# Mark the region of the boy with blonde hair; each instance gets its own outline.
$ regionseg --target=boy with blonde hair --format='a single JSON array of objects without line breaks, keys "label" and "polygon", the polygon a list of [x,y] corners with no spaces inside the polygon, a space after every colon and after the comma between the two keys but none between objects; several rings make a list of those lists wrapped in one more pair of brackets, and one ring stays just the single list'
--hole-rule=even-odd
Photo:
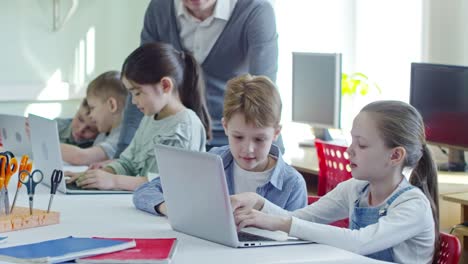
[{"label": "boy with blonde hair", "polygon": [[87,165],[106,160],[113,159],[115,154],[121,126],[122,115],[127,95],[127,91],[122,82],[118,71],[109,71],[100,75],[91,82],[87,89],[87,95],[86,99],[90,110],[89,116],[96,126],[99,134],[95,140],[93,146],[89,148],[81,148],[77,146],[62,144],[61,148],[63,160],[73,165]]},{"label": "boy with blonde hair", "polygon": [[[304,207],[307,202],[307,193],[304,179],[296,170],[284,162],[279,148],[271,143],[280,135],[281,128],[280,121],[282,104],[279,93],[271,80],[264,76],[244,75],[233,79],[228,82],[224,100],[224,107],[222,123],[230,145],[217,148],[213,148],[209,151],[218,155],[223,159],[229,194],[248,192],[254,192],[267,199],[278,206],[287,210],[293,210]],[[133,199],[135,205],[138,209],[159,215],[166,215],[167,210],[163,196],[163,191],[159,177],[149,182],[144,184],[135,191]]]}]

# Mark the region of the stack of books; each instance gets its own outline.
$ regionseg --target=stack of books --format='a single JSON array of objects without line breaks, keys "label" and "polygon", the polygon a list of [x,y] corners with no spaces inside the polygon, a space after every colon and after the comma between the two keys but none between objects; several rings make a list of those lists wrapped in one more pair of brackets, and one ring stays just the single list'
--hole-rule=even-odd
[{"label": "stack of books", "polygon": [[[176,249],[177,241],[175,238],[161,238],[157,239],[134,239],[137,247],[112,253],[104,254],[91,257],[83,258],[75,260],[78,263],[132,263],[136,264],[151,263],[170,263]],[[128,239],[123,239],[115,238],[118,240],[126,240]]]},{"label": "stack of books", "polygon": [[0,262],[3,261],[13,263],[58,263],[73,260],[80,263],[170,263],[172,257],[176,249],[177,241],[175,238],[142,239],[126,238],[91,238],[67,237],[63,238],[10,247],[0,248]]}]

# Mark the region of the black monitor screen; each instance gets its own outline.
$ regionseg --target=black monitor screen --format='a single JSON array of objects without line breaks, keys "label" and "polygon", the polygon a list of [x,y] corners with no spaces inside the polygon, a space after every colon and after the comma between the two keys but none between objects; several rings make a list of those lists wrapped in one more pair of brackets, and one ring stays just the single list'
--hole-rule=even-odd
[{"label": "black monitor screen", "polygon": [[468,148],[468,67],[422,63],[412,63],[411,70],[410,103],[422,114],[426,127],[426,137],[429,142],[463,148]]}]

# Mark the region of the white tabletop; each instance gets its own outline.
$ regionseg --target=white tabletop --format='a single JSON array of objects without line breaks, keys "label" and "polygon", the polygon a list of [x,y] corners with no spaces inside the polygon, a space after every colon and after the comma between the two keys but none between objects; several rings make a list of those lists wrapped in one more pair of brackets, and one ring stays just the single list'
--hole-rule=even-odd
[{"label": "white tabletop", "polygon": [[[57,192],[51,210],[60,212],[60,224],[4,233],[0,236],[8,236],[7,242],[0,244],[1,248],[20,244],[29,243],[69,236],[88,237],[96,236],[101,237],[159,238],[175,237],[180,241],[172,263],[280,263],[383,263],[343,250],[320,244],[296,245],[255,248],[236,249],[173,231],[166,217],[158,217],[135,209],[132,202],[132,195],[65,195]],[[40,185],[34,198],[35,208],[40,209],[46,209],[49,201],[49,190],[45,185]],[[21,206],[28,206],[28,202],[25,187],[20,190],[21,195],[16,203]],[[10,183],[10,202],[16,189],[16,184]]]}]

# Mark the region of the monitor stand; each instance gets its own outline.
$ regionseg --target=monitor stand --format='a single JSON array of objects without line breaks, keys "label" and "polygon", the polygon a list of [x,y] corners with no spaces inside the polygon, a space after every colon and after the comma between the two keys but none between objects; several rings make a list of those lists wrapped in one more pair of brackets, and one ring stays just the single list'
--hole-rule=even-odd
[{"label": "monitor stand", "polygon": [[314,133],[315,138],[310,139],[305,139],[300,142],[299,141],[299,146],[302,147],[315,147],[315,139],[316,138],[320,139],[324,141],[332,141],[333,139],[328,129],[326,128],[318,128],[312,127],[313,135]]},{"label": "monitor stand", "polygon": [[330,134],[329,130],[326,128],[313,128],[313,132],[316,138],[320,139],[324,141],[332,141],[333,139],[331,135]]},{"label": "monitor stand", "polygon": [[438,164],[438,170],[442,171],[446,171],[461,172],[467,171],[467,169],[464,152],[463,150],[453,149],[454,148],[449,148],[448,153],[448,162],[444,163]]}]

